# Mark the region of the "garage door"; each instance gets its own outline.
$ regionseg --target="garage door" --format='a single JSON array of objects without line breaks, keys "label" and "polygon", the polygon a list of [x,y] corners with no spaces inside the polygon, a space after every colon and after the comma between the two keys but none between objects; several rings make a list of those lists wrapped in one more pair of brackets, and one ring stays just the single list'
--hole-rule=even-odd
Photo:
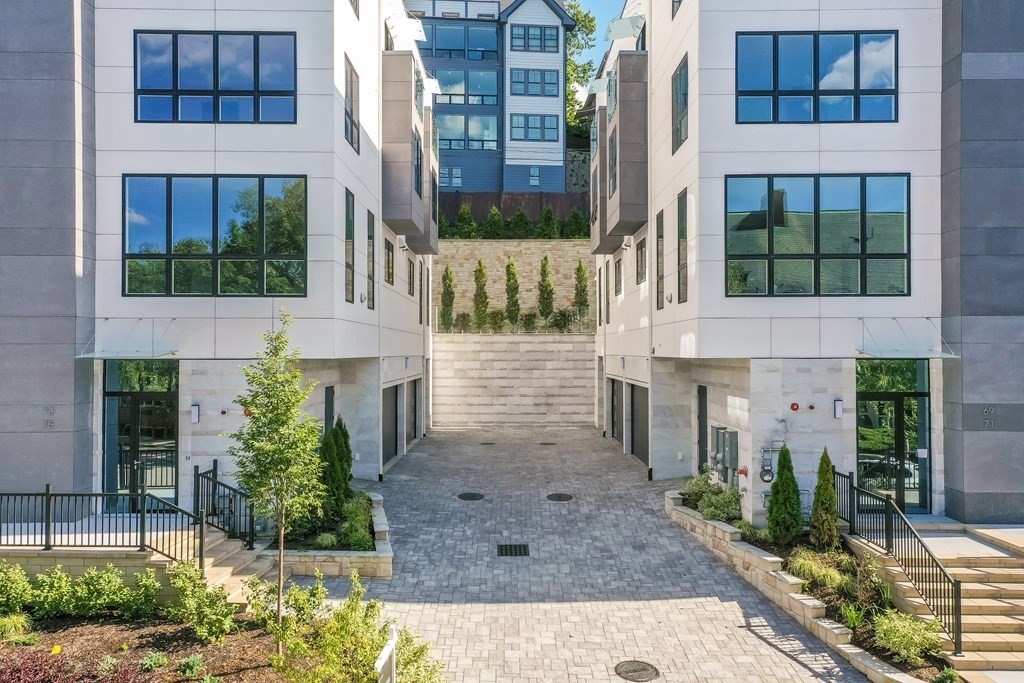
[{"label": "garage door", "polygon": [[414,380],[406,384],[406,390],[407,397],[406,406],[406,444],[410,443],[417,437],[417,418],[418,400],[420,380]]},{"label": "garage door", "polygon": [[631,392],[632,453],[646,464],[650,466],[648,406],[648,388],[629,384]]},{"label": "garage door", "polygon": [[398,386],[384,388],[382,395],[383,441],[383,462],[387,463],[398,455]]}]

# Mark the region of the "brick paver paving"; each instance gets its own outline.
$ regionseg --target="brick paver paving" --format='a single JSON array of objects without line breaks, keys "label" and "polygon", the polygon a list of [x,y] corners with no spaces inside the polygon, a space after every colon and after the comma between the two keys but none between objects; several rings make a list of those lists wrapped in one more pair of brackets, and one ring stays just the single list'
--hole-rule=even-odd
[{"label": "brick paver paving", "polygon": [[[453,681],[549,681],[553,682],[622,681],[612,673],[616,663],[629,659],[644,660],[659,668],[663,681],[734,681],[768,683],[779,681],[862,681],[866,679],[704,549],[702,545],[665,516],[662,495],[679,482],[647,482],[645,468],[593,429],[495,428],[433,431],[371,488],[383,494],[396,554],[393,580],[368,580],[369,596],[386,602],[386,614],[423,634]],[[529,543],[530,557],[497,558],[498,543]],[[347,592],[347,580],[328,580],[333,597]],[[465,503],[456,497],[460,492],[483,492],[483,501]],[[549,502],[546,496],[559,491],[575,496],[569,503]]]}]

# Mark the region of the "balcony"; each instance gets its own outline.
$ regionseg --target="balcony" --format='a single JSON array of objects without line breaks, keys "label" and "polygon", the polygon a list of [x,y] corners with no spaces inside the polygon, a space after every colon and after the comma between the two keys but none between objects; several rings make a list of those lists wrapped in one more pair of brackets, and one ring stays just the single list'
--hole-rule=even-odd
[{"label": "balcony", "polygon": [[424,128],[424,159],[425,163],[424,176],[425,189],[423,193],[422,211],[425,229],[423,233],[412,235],[407,235],[406,244],[413,253],[420,255],[438,255],[438,225],[437,221],[438,193],[437,181],[438,177],[438,160],[435,150],[436,130],[433,124],[433,107],[425,107],[423,120]]},{"label": "balcony", "polygon": [[429,199],[429,166],[425,161],[429,153],[430,138],[426,135],[425,123],[422,119],[422,94],[423,82],[413,53],[409,51],[384,52],[382,59],[382,172],[383,220],[396,234],[414,237],[423,235],[430,229],[425,220],[424,201]]},{"label": "balcony", "polygon": [[615,236],[631,236],[648,222],[648,104],[647,53],[642,51],[619,52],[609,86],[609,101],[606,119],[607,133],[601,139],[606,140],[608,185],[607,218],[608,234]]},{"label": "balcony", "polygon": [[608,219],[607,128],[607,109],[599,106],[595,113],[591,133],[591,207],[591,254],[614,254],[622,245],[622,237],[608,236]]}]

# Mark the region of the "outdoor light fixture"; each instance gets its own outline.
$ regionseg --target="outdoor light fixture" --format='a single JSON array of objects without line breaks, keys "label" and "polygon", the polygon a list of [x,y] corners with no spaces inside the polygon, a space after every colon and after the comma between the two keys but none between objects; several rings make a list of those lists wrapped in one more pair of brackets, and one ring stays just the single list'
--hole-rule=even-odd
[{"label": "outdoor light fixture", "polygon": [[200,404],[191,404],[191,424],[198,424],[200,421]]},{"label": "outdoor light fixture", "polygon": [[834,399],[834,418],[838,419],[842,418],[843,414],[843,399]]}]

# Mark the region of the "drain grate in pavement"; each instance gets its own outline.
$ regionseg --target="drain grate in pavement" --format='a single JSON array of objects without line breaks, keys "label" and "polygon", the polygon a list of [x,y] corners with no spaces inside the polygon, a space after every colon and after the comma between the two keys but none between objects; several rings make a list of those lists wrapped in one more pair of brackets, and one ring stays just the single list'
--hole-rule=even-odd
[{"label": "drain grate in pavement", "polygon": [[563,493],[554,493],[547,496],[547,500],[555,502],[567,502],[572,500],[573,496],[569,494]]},{"label": "drain grate in pavement", "polygon": [[660,677],[660,673],[657,668],[650,664],[642,661],[631,660],[619,663],[614,670],[619,677],[628,681],[639,682],[651,681]]},{"label": "drain grate in pavement", "polygon": [[540,442],[539,446],[540,445],[545,446],[553,446],[558,444],[555,442]]},{"label": "drain grate in pavement", "polygon": [[480,444],[478,445],[485,446],[491,446],[496,445],[496,442],[480,442]]},{"label": "drain grate in pavement", "polygon": [[524,557],[529,556],[529,548],[528,544],[500,544],[497,546],[498,556],[501,557]]},{"label": "drain grate in pavement", "polygon": [[483,500],[485,496],[481,493],[471,492],[460,493],[457,497],[461,500],[466,501],[476,501]]}]

